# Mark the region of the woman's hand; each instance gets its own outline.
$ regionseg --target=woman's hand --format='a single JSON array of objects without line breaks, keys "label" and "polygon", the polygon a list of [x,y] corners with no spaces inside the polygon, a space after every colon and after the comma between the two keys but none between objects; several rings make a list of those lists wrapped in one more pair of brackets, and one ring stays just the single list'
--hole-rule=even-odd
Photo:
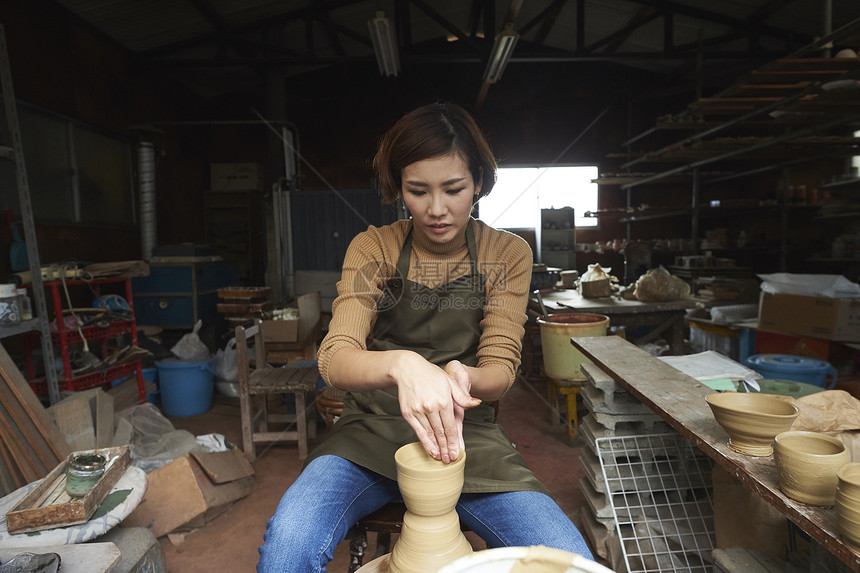
[{"label": "woman's hand", "polygon": [[462,432],[464,409],[479,405],[482,401],[469,395],[470,377],[464,366],[455,360],[447,365],[445,370],[427,361],[417,353],[407,352],[395,375],[398,391],[401,413],[410,426],[429,455],[446,463],[457,459],[460,447],[464,447]]}]

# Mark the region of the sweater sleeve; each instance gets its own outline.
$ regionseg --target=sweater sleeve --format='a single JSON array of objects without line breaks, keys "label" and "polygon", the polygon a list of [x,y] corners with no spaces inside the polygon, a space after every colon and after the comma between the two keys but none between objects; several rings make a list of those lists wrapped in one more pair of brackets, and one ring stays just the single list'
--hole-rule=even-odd
[{"label": "sweater sleeve", "polygon": [[493,260],[487,260],[484,264],[484,270],[487,280],[487,304],[481,325],[482,333],[477,354],[479,367],[490,365],[499,366],[508,373],[509,379],[508,388],[513,383],[520,361],[520,355],[528,298],[528,291],[531,279],[532,255],[530,247],[521,237],[508,233],[501,233]]},{"label": "sweater sleeve", "polygon": [[337,284],[338,296],[332,304],[332,318],[328,331],[320,346],[318,353],[319,371],[324,380],[330,384],[328,369],[332,357],[340,348],[349,347],[365,350],[377,315],[377,303],[382,295],[384,282],[393,275],[395,267],[391,260],[378,229],[372,227],[353,238],[347,250],[343,265],[341,279]]}]

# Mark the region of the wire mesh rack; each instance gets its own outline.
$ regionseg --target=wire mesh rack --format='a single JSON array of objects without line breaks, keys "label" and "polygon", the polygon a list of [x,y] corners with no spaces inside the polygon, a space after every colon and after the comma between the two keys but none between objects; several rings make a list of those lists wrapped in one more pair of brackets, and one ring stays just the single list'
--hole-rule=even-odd
[{"label": "wire mesh rack", "polygon": [[667,572],[712,572],[711,554],[715,545],[711,478],[712,461],[677,433],[632,436],[597,438],[596,445],[607,493],[611,506],[628,573]]}]

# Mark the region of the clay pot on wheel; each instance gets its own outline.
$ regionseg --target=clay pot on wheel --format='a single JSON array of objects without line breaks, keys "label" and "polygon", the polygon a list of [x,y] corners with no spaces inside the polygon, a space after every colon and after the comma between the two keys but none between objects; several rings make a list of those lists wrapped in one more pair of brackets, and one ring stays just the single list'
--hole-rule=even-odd
[{"label": "clay pot on wheel", "polygon": [[462,533],[455,507],[463,487],[466,452],[461,450],[457,460],[446,464],[429,456],[419,442],[415,442],[401,447],[395,454],[398,476],[398,485],[407,510],[404,516],[403,529],[390,555],[389,568],[392,573],[421,573],[437,570],[444,565],[472,552],[471,546]]}]

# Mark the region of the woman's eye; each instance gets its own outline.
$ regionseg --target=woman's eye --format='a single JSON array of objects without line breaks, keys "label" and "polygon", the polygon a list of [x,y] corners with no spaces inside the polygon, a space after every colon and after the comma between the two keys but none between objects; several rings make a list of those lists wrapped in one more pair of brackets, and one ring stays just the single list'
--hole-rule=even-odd
[{"label": "woman's eye", "polygon": [[414,196],[422,196],[426,194],[426,192],[421,190],[411,189],[407,189],[407,192]]},{"label": "woman's eye", "polygon": [[463,188],[457,188],[455,189],[448,189],[447,192],[449,194],[455,195],[463,191]]}]

